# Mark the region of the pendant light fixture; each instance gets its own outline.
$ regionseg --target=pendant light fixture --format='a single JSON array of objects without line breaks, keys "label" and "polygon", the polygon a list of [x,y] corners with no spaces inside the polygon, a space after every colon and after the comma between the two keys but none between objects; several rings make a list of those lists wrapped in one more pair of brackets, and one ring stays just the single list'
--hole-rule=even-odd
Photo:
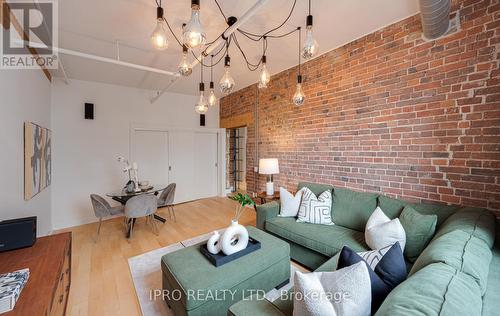
[{"label": "pendant light fixture", "polygon": [[211,55],[211,64],[210,87],[210,91],[208,99],[208,103],[211,107],[216,105],[217,99],[214,92],[213,72],[213,55]]},{"label": "pendant light fixture", "polygon": [[293,102],[296,106],[300,106],[304,104],[305,100],[305,94],[303,93],[302,86],[301,64],[301,51],[300,53],[301,47],[301,31],[300,26],[298,31],[299,35],[299,57],[298,72],[296,90],[293,97]]},{"label": "pendant light fixture", "polygon": [[263,55],[261,60],[262,66],[260,73],[259,79],[258,88],[262,89],[263,88],[267,88],[267,84],[269,83],[270,79],[270,75],[267,69],[266,62],[267,64],[267,58],[265,54],[266,38],[267,37],[264,37],[263,42],[263,47],[264,45],[263,51]]},{"label": "pendant light fixture", "polygon": [[205,44],[206,40],[206,34],[201,24],[200,19],[200,0],[191,0],[191,18],[184,28],[182,36],[183,42],[188,48],[194,48],[199,46]]},{"label": "pendant light fixture", "polygon": [[204,91],[203,72],[203,59],[200,64],[201,64],[201,78],[199,86],[199,90],[200,94],[198,102],[195,106],[195,111],[199,114],[205,114],[208,110],[207,102],[206,101],[204,95]]},{"label": "pendant light fixture", "polygon": [[181,75],[183,76],[187,76],[191,75],[192,71],[192,68],[190,62],[189,64],[188,55],[188,47],[185,45],[183,45],[182,50],[183,51],[182,54],[181,60],[178,66],[178,70]]},{"label": "pendant light fixture", "polygon": [[157,24],[151,36],[151,42],[154,48],[160,50],[165,50],[168,46],[168,42],[167,35],[165,30],[164,13],[163,9],[161,6],[161,0],[160,0],[159,5],[157,8]]},{"label": "pendant light fixture", "polygon": [[[230,57],[228,53],[227,53],[225,57],[224,68],[224,74],[220,80],[219,85],[220,90],[223,94],[227,94],[231,93],[235,85],[235,82],[230,73]],[[228,49],[229,45],[227,41],[226,42],[227,47]]]},{"label": "pendant light fixture", "polygon": [[303,49],[302,50],[302,55],[305,60],[309,59],[313,57],[317,54],[319,46],[317,42],[313,37],[313,17],[311,14],[311,0],[309,0],[309,14],[306,19],[306,36]]}]

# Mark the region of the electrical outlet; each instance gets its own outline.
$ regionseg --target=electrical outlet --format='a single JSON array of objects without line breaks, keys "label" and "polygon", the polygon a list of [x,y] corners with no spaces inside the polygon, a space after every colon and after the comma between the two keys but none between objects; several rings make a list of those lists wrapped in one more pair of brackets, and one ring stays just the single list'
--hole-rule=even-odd
[{"label": "electrical outlet", "polygon": [[254,172],[258,172],[258,167],[254,167]]}]

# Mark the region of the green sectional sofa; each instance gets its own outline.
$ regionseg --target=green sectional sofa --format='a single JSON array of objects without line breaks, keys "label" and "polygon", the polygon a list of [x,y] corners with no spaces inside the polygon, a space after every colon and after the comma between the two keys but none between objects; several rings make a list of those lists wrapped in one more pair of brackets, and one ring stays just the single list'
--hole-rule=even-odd
[{"label": "green sectional sofa", "polygon": [[[357,251],[365,251],[369,249],[364,240],[364,228],[367,220],[378,204],[390,219],[398,217],[405,205],[409,205],[422,214],[437,214],[436,234],[414,262],[407,262],[408,278],[391,292],[375,315],[496,315],[500,308],[500,237],[496,238],[495,229],[498,221],[490,211],[479,208],[423,204],[414,204],[380,195],[353,191],[343,188],[307,183],[299,183],[298,189],[306,186],[317,195],[326,190],[333,190],[332,215],[335,225],[331,226],[297,223],[294,218],[286,218],[278,217],[279,203],[273,202],[257,206],[257,227],[285,240],[290,244],[290,254],[292,259],[314,271],[335,271],[337,263],[337,255],[345,244]],[[290,294],[287,299],[277,300],[273,302],[260,299],[248,299],[237,303],[230,307],[228,314],[237,316],[250,315],[293,315],[293,301]]]}]

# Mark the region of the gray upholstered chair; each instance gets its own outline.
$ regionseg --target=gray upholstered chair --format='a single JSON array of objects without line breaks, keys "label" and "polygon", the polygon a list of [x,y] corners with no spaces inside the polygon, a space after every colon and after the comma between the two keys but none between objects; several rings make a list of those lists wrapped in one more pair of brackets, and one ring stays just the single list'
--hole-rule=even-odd
[{"label": "gray upholstered chair", "polygon": [[157,210],[157,200],[156,196],[152,195],[143,194],[131,198],[126,202],[125,209],[125,215],[128,219],[129,231],[129,236],[131,239],[134,225],[137,218],[144,217],[151,223],[154,233],[158,235],[158,229],[155,222],[154,215]]},{"label": "gray upholstered chair", "polygon": [[104,198],[96,194],[91,194],[90,197],[93,207],[95,215],[99,219],[99,223],[97,231],[97,235],[95,241],[98,239],[103,218],[118,215],[124,215],[124,206],[122,205],[112,207]]},{"label": "gray upholstered chair", "polygon": [[171,183],[164,189],[162,193],[158,199],[158,207],[166,207],[170,214],[170,217],[174,219],[175,222],[176,220],[174,206],[173,202],[174,202],[175,193],[176,187],[176,183]]}]

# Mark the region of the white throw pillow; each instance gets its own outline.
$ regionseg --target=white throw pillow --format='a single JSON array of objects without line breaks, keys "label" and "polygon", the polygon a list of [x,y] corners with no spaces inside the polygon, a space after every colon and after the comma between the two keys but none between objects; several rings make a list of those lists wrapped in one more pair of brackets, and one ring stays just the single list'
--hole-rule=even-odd
[{"label": "white throw pillow", "polygon": [[318,197],[308,188],[302,188],[303,192],[302,201],[299,208],[298,217],[297,222],[304,222],[316,224],[333,225],[331,214],[332,199],[332,195],[331,190],[326,190]]},{"label": "white throw pillow", "polygon": [[363,261],[348,267],[332,272],[316,272],[304,274],[298,271],[295,274],[294,282],[295,288],[293,314],[295,316],[333,316],[337,315],[350,316],[363,316],[370,315],[371,311],[371,287],[370,278],[367,266]]},{"label": "white throw pillow", "polygon": [[382,258],[392,246],[393,245],[389,245],[387,246],[377,250],[373,250],[364,252],[358,252],[357,254],[365,260],[373,271]]},{"label": "white throw pillow", "polygon": [[295,196],[282,187],[278,190],[280,191],[280,202],[281,204],[279,216],[284,217],[297,217],[302,197],[303,191],[302,189],[297,192]]},{"label": "white throw pillow", "polygon": [[368,220],[365,229],[365,240],[367,245],[372,249],[381,249],[387,246],[391,246],[398,241],[403,251],[406,243],[406,235],[403,227],[398,218],[392,220],[386,216],[380,207],[377,207]]}]

